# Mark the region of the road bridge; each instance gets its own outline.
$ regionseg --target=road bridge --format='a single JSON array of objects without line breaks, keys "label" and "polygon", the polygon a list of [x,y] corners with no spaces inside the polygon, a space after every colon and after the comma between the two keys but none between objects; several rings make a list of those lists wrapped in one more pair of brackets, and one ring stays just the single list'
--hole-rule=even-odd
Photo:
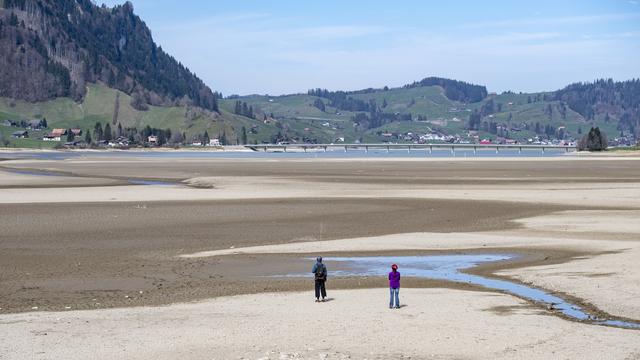
[{"label": "road bridge", "polygon": [[256,151],[274,152],[301,151],[305,152],[312,151],[331,151],[342,150],[346,152],[350,150],[359,150],[367,152],[370,150],[385,150],[389,152],[393,150],[420,151],[425,151],[431,153],[435,150],[450,150],[453,154],[457,150],[473,150],[475,155],[478,151],[489,150],[498,153],[502,150],[516,150],[520,153],[526,150],[536,150],[544,153],[549,150],[562,151],[568,152],[577,150],[576,145],[543,145],[521,144],[445,144],[441,143],[433,144],[392,144],[380,143],[360,144],[356,143],[342,144],[311,144],[301,143],[299,144],[267,144],[245,145],[246,148]]}]

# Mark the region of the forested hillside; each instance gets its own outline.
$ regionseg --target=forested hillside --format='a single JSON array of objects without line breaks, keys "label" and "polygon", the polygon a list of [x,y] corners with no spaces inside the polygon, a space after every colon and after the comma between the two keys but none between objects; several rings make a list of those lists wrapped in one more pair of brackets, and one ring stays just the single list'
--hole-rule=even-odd
[{"label": "forested hillside", "polygon": [[170,106],[191,104],[209,110],[217,111],[217,95],[194,74],[155,44],[150,31],[142,20],[133,13],[133,6],[129,2],[113,8],[99,7],[89,0],[1,0],[0,5],[0,97],[26,100],[31,102],[48,100],[58,97],[70,97],[79,102],[86,93],[87,84],[101,82],[132,96],[132,105],[139,110],[145,110],[148,105]]},{"label": "forested hillside", "polygon": [[619,130],[626,130],[637,135],[640,130],[640,79],[636,79],[620,82],[615,82],[610,79],[606,80],[602,79],[591,83],[580,83],[572,84],[554,93],[554,99],[565,102],[568,107],[580,114],[588,120],[593,120],[597,118],[601,118],[606,122],[617,122]]}]

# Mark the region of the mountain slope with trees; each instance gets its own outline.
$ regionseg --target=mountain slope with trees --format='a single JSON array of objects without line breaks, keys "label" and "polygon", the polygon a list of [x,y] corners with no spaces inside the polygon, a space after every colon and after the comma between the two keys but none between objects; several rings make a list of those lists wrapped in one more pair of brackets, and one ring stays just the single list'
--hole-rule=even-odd
[{"label": "mountain slope with trees", "polygon": [[197,76],[154,43],[150,31],[142,20],[134,14],[133,7],[130,2],[112,8],[96,6],[91,0],[1,0],[0,8],[0,96],[34,102],[49,100],[58,97],[70,97],[79,102],[86,93],[87,84],[101,82],[132,96],[132,106],[144,111],[148,105],[169,106],[189,104],[217,112],[217,94],[204,84]]}]

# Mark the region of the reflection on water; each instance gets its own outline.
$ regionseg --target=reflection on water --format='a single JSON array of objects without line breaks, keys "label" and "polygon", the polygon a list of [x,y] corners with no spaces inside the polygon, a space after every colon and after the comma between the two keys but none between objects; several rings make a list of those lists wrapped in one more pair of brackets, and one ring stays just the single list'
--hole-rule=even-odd
[{"label": "reflection on water", "polygon": [[333,276],[386,276],[392,263],[398,264],[403,276],[425,278],[477,285],[489,289],[505,292],[531,301],[549,306],[570,318],[599,325],[605,325],[625,328],[640,329],[640,323],[611,319],[602,319],[590,314],[577,305],[571,303],[557,296],[548,293],[542,290],[509,281],[493,279],[465,273],[460,271],[474,267],[480,264],[507,260],[516,258],[516,255],[495,254],[471,254],[465,255],[402,256],[390,257],[336,257],[324,258],[326,263],[341,263],[346,270],[331,271]]},{"label": "reflection on water", "polygon": [[170,183],[172,182],[154,180],[136,179],[129,179],[128,182],[129,183],[133,185],[146,185],[167,186],[171,186],[178,185],[175,183]]}]

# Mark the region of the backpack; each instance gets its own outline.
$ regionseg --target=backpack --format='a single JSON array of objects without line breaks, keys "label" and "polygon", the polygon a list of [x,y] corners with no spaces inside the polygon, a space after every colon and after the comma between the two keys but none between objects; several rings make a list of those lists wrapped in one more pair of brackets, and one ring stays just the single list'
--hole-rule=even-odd
[{"label": "backpack", "polygon": [[317,265],[315,275],[315,280],[326,280],[326,269],[325,265],[320,263],[320,264]]}]

